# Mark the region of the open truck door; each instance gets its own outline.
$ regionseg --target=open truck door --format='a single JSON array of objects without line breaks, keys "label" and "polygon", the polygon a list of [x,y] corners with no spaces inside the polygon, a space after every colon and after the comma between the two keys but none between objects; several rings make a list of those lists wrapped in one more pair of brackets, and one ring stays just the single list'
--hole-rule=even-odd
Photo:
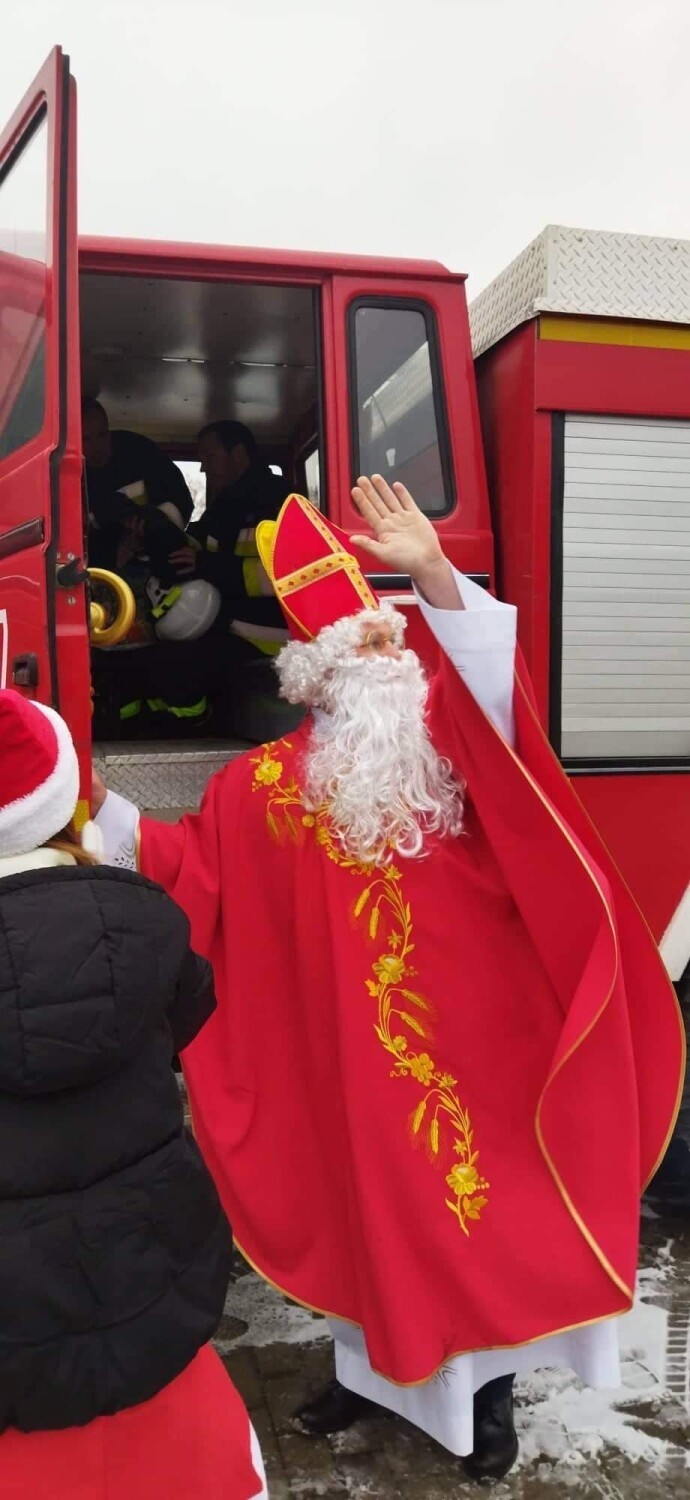
[{"label": "open truck door", "polygon": [[76,209],[76,93],[67,58],[54,48],[0,138],[0,686],[12,686],[60,710],[66,717],[80,753],[83,795],[89,791],[90,733],[89,657],[82,501]]}]

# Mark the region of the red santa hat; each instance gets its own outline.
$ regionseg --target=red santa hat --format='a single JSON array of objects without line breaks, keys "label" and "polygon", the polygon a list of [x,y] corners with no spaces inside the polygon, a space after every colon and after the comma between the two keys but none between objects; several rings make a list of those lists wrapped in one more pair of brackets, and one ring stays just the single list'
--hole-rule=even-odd
[{"label": "red santa hat", "polygon": [[57,713],[45,706],[25,699],[14,690],[0,690],[0,857],[22,855],[37,849],[61,831],[72,820],[78,800],[79,772],[76,752],[67,726]]},{"label": "red santa hat", "polygon": [[273,585],[294,639],[312,642],[322,629],[363,610],[377,609],[379,601],[367,582],[358,562],[351,551],[348,535],[327,520],[313,504],[300,494],[290,494],[284,503],[276,521],[262,521],[256,529],[257,546],[262,563]]}]

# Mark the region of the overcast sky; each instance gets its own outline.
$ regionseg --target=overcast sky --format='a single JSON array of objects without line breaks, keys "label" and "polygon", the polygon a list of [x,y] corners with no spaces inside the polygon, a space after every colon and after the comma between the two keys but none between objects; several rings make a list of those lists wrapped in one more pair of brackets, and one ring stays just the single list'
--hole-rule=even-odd
[{"label": "overcast sky", "polygon": [[549,222],[690,238],[688,86],[690,59],[690,0],[390,0],[24,0],[6,5],[0,61],[0,117],[8,117],[54,42],[68,50],[79,89],[79,227],[85,232],[432,257],[469,274],[472,296]]}]

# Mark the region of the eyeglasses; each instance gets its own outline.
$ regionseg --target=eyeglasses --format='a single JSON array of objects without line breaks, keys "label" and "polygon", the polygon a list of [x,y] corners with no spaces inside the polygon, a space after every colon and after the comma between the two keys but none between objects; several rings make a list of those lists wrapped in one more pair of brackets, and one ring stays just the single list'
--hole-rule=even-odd
[{"label": "eyeglasses", "polygon": [[370,649],[379,651],[383,649],[388,645],[395,644],[392,633],[388,631],[378,628],[368,632],[361,644],[363,649]]}]

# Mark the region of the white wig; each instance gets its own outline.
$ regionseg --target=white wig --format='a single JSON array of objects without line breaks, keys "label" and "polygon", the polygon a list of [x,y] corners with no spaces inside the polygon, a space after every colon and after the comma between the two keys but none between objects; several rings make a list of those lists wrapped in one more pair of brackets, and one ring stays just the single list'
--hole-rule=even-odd
[{"label": "white wig", "polygon": [[431,836],[458,836],[463,822],[463,787],[455,777],[450,762],[437,754],[426,725],[427,680],[419,658],[409,649],[396,658],[385,654],[357,655],[368,628],[389,627],[396,646],[403,646],[405,619],[387,605],[377,610],[365,610],[325,628],[314,642],[288,644],[277,659],[282,693],[291,703],[302,703],[316,710],[303,768],[302,791],[305,808],[313,812],[326,807],[341,847],[364,863],[386,864],[395,853],[412,858],[426,854]]},{"label": "white wig", "polygon": [[393,642],[399,648],[403,646],[407,621],[401,613],[388,604],[384,604],[379,608],[370,608],[342,618],[331,625],[323,628],[315,639],[309,642],[291,641],[282,649],[276,660],[281,695],[291,704],[303,704],[308,707],[325,707],[328,699],[327,685],[330,674],[342,665],[344,659],[353,654],[362,643],[366,629],[387,626],[391,628]]}]

